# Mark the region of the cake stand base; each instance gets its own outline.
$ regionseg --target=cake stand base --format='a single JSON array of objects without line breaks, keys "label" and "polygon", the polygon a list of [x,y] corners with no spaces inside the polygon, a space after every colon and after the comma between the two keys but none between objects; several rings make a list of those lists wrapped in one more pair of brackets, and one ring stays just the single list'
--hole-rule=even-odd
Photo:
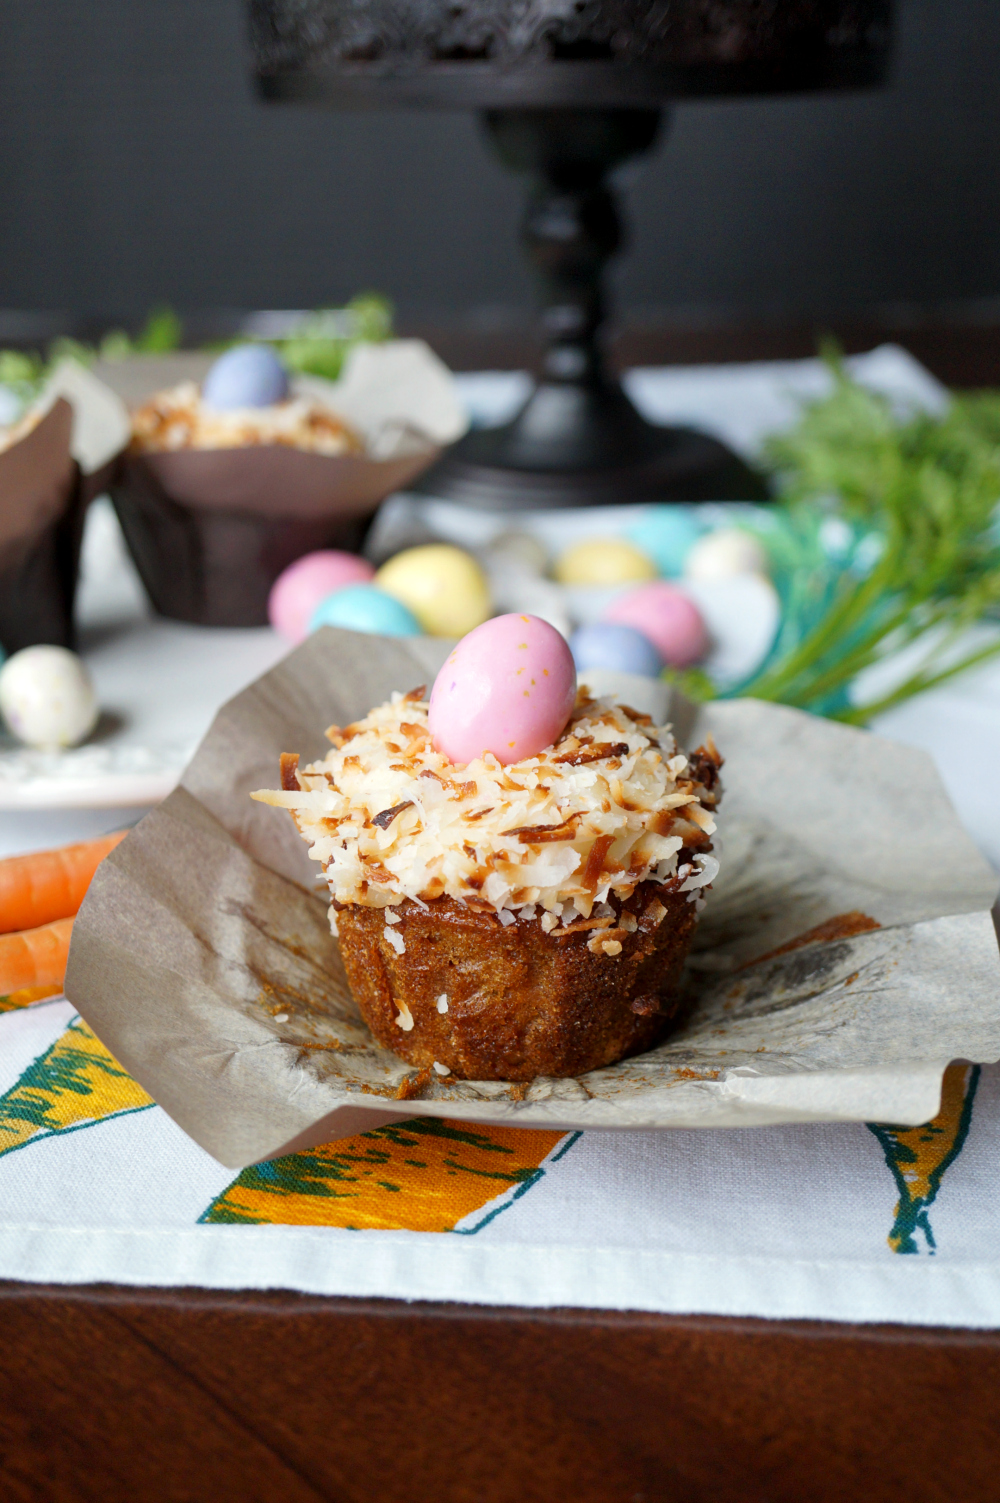
[{"label": "cake stand base", "polygon": [[645,422],[618,385],[606,382],[595,388],[567,383],[541,382],[517,417],[503,426],[471,431],[407,489],[418,493],[459,502],[482,510],[513,511],[639,502],[764,501],[770,499],[764,479],[718,440],[690,428],[658,426]]}]

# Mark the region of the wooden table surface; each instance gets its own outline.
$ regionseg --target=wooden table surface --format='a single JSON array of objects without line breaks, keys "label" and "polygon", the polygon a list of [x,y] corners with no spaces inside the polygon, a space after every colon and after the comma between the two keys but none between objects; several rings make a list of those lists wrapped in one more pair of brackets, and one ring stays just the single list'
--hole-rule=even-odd
[{"label": "wooden table surface", "polygon": [[[0,1282],[0,1503],[259,1503],[535,1503],[937,1503],[993,1503],[1000,1494],[1000,1333],[583,1311],[536,1311],[264,1294],[51,1287]],[[814,350],[816,328],[804,325],[690,331],[654,327],[625,329],[616,344],[620,364],[798,357]],[[1000,329],[956,325],[896,326],[869,322],[831,326],[849,350],[894,338],[953,386],[1000,385]],[[521,364],[527,341],[425,330],[446,358],[467,369]]]},{"label": "wooden table surface", "polygon": [[1000,1336],[990,1333],[570,1311],[549,1312],[268,1295],[0,1286],[0,1495],[6,1503],[239,1500],[243,1503],[370,1503],[708,1503],[925,1503],[992,1503],[1000,1491]]}]

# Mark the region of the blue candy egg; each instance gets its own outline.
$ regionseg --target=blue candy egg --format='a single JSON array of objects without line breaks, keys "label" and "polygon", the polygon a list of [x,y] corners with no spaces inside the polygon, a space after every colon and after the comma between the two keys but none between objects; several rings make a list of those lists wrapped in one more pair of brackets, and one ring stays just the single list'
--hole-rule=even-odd
[{"label": "blue candy egg", "polygon": [[267,407],[284,400],[289,392],[288,375],[282,363],[270,347],[258,343],[233,347],[218,358],[209,370],[202,386],[202,397],[206,406],[217,411]]},{"label": "blue candy egg", "polygon": [[354,631],[391,636],[420,636],[421,628],[412,612],[402,603],[384,591],[372,585],[358,583],[333,592],[320,601],[310,617],[309,631],[328,625]]},{"label": "blue candy egg", "polygon": [[659,676],[664,663],[657,649],[643,633],[634,627],[623,624],[606,622],[580,626],[570,638],[570,647],[579,673],[592,669],[607,669],[654,678]]},{"label": "blue candy egg", "polygon": [[653,559],[662,575],[673,578],[682,575],[687,554],[701,535],[702,529],[692,517],[689,508],[677,505],[658,505],[650,508],[646,514],[628,530],[628,539]]}]

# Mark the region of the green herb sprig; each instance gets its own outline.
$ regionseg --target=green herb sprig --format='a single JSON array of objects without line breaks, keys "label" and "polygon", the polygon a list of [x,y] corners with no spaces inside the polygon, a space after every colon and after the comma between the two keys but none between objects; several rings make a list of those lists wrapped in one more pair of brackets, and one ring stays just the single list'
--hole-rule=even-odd
[{"label": "green herb sprig", "polygon": [[[888,399],[850,379],[838,354],[825,351],[834,387],[828,397],[808,405],[794,429],[767,442],[764,456],[773,469],[781,500],[759,535],[771,552],[782,606],[782,626],[767,659],[749,680],[727,691],[782,702],[858,724],[1000,652],[1000,627],[971,642],[970,630],[1000,608],[1000,394],[956,395],[945,415],[897,415]],[[893,686],[859,703],[850,688],[864,671],[890,662],[905,650],[918,659]]]}]

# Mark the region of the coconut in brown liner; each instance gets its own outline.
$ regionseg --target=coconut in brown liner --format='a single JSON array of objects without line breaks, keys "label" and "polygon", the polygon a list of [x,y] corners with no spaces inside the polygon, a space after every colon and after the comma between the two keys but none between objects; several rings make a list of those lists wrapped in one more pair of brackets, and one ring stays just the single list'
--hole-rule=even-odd
[{"label": "coconut in brown liner", "polygon": [[[467,425],[445,369],[419,342],[394,341],[355,351],[354,366],[360,371],[349,391],[326,382],[320,398],[305,377],[296,385],[344,424],[348,441],[342,453],[319,452],[287,433],[240,440],[232,446],[208,447],[205,436],[178,448],[169,434],[151,444],[138,432],[117,471],[111,494],[125,537],[154,608],[162,615],[198,624],[241,627],[267,624],[267,598],[278,575],[298,558],[317,549],[359,549],[373,513],[385,497],[411,483]],[[205,356],[180,355],[148,364],[147,379],[201,382],[210,363]],[[137,390],[141,367],[125,382],[110,366],[103,373],[109,383],[116,381],[132,405],[148,413],[150,386]],[[351,452],[360,438],[364,452]]]}]

